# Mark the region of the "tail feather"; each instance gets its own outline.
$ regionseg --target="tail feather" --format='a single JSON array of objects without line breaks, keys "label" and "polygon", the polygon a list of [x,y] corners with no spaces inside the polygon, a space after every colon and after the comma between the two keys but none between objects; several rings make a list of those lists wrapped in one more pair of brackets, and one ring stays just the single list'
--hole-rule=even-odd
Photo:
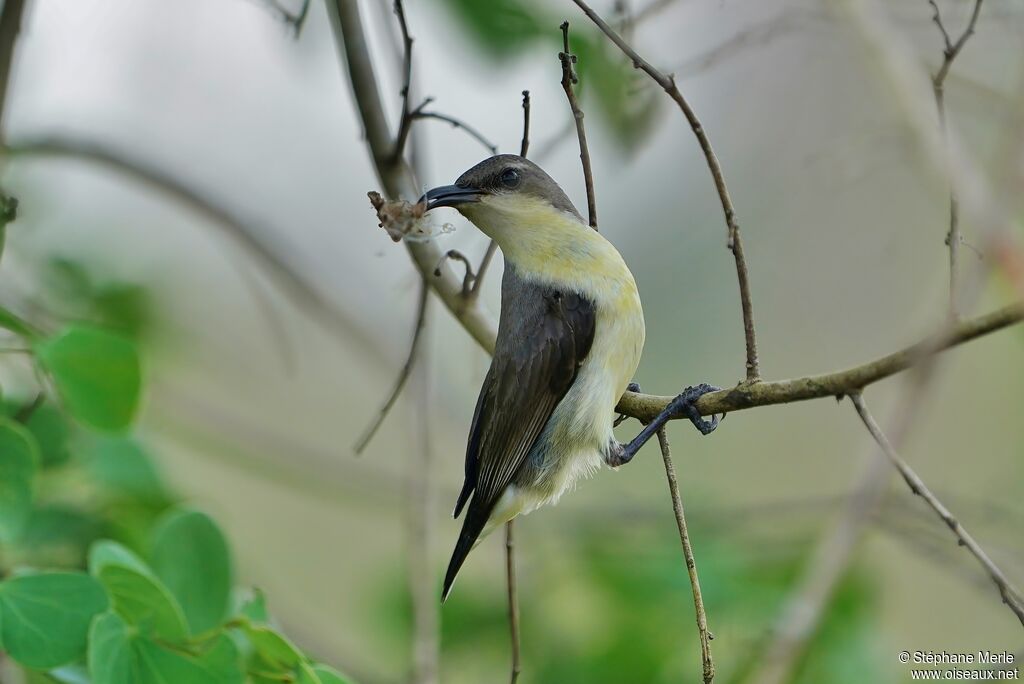
[{"label": "tail feather", "polygon": [[445,577],[442,593],[442,602],[446,601],[454,582],[468,555],[473,548],[481,533],[486,525],[490,511],[482,511],[475,496],[469,506],[460,535],[452,555]]}]

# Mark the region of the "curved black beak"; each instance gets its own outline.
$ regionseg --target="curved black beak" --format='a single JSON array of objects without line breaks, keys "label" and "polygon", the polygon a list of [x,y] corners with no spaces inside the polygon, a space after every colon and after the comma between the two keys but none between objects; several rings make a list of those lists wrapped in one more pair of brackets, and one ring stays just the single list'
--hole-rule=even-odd
[{"label": "curved black beak", "polygon": [[475,188],[448,185],[434,188],[426,192],[420,199],[420,203],[426,203],[428,211],[441,207],[456,207],[461,204],[478,201],[482,192]]}]

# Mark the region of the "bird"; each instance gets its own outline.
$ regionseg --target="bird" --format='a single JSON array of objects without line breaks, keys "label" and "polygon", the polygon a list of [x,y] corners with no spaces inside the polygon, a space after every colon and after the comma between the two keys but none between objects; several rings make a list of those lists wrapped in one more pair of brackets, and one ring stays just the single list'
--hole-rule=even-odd
[{"label": "bird", "polygon": [[455,209],[498,245],[505,260],[495,352],[477,399],[467,442],[464,483],[454,509],[455,519],[465,510],[465,518],[444,579],[442,601],[446,600],[471,549],[497,526],[544,505],[556,503],[564,493],[604,464],[614,468],[629,462],[638,449],[671,417],[686,416],[705,434],[716,428],[717,418],[705,422],[692,405],[700,395],[718,388],[705,384],[687,388],[629,444],[618,443],[613,432],[614,409],[638,369],[645,338],[645,323],[639,292],[633,275],[613,243],[587,224],[561,187],[541,167],[519,155],[499,154],[474,165],[452,184],[428,190],[420,200],[428,212],[445,207]]}]

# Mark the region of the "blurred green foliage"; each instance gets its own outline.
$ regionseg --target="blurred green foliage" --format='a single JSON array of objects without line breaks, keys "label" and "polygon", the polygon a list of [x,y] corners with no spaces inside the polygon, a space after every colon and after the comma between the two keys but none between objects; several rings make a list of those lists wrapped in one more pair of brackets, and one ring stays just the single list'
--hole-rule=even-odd
[{"label": "blurred green foliage", "polygon": [[[583,526],[553,552],[532,554],[528,574],[521,572],[521,594],[532,597],[522,608],[522,642],[524,669],[520,682],[649,683],[699,681],[702,667],[689,582],[675,530],[667,524],[636,534]],[[745,551],[743,546],[698,540],[696,550],[706,608],[715,638],[712,645],[717,671],[716,682],[738,684],[746,680],[761,662],[765,639],[806,558],[802,548],[775,555]],[[876,642],[877,590],[865,575],[855,571],[843,580],[794,682],[801,684],[857,684],[887,681]],[[481,658],[494,669],[508,661],[508,625],[504,591],[493,584],[485,591],[469,583],[459,586],[445,606],[442,639],[446,672],[441,681],[473,681],[464,674],[480,667]],[[388,639],[411,635],[411,612],[397,577],[379,591],[375,612],[382,617],[379,627]]]},{"label": "blurred green foliage", "polygon": [[[599,116],[599,120],[608,128],[621,153],[628,154],[653,131],[661,100],[648,78],[634,69],[631,63],[590,24],[582,21],[570,26],[570,49],[577,57],[578,89],[584,100],[584,108],[591,104]],[[483,54],[499,62],[530,54],[550,54],[553,66],[558,64],[557,55],[563,48],[563,38],[559,27],[566,16],[550,13],[550,5],[529,0],[442,0],[445,7],[458,21]],[[573,121],[566,105],[565,122]]]},{"label": "blurred green foliage", "polygon": [[86,684],[265,684],[271,682],[342,684],[350,680],[305,654],[277,631],[260,593],[244,603],[235,602],[230,546],[215,522],[204,513],[183,508],[163,482],[145,446],[128,434],[142,393],[141,337],[147,321],[144,290],[132,285],[95,282],[84,269],[68,261],[52,261],[47,270],[49,296],[58,291],[62,322],[51,332],[0,306],[0,326],[23,345],[39,383],[35,398],[0,394],[0,613],[0,645],[11,659],[25,668],[29,681]]}]

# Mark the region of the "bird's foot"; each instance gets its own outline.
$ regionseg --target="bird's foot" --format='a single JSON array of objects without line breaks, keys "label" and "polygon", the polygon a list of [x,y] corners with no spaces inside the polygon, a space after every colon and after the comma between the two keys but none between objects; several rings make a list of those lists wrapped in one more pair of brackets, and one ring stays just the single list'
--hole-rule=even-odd
[{"label": "bird's foot", "polygon": [[703,435],[708,435],[716,429],[720,421],[717,415],[712,416],[710,421],[703,419],[695,405],[699,398],[706,394],[721,390],[721,388],[704,383],[688,387],[668,404],[665,410],[675,417],[687,417]]}]

